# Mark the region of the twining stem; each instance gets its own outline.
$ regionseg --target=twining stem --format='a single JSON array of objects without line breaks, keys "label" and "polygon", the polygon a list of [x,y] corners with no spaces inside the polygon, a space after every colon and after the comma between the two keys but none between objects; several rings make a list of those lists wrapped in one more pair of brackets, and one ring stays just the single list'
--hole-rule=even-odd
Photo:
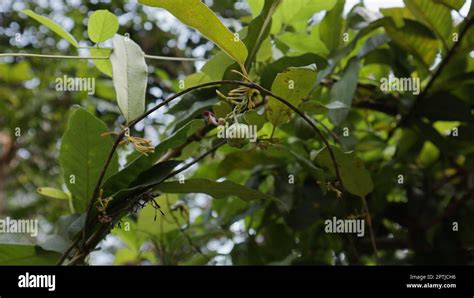
[{"label": "twining stem", "polygon": [[176,61],[188,61],[192,62],[201,61],[207,61],[207,59],[203,58],[195,58],[177,57],[158,56],[152,55],[147,55],[146,53],[145,58],[148,59],[157,60]]},{"label": "twining stem", "polygon": [[[414,116],[417,107],[420,103],[429,93],[435,82],[440,76],[453,58],[461,45],[464,38],[467,34],[469,30],[474,24],[474,17],[472,17],[468,20],[467,20],[460,33],[458,39],[447,53],[444,59],[440,62],[438,67],[426,86],[423,90],[418,96],[415,102],[410,109],[406,115],[402,119],[399,123],[396,128],[402,127],[405,124]],[[393,129],[389,135],[390,138],[396,129]]]},{"label": "twining stem", "polygon": [[[0,53],[0,57],[37,57],[41,58],[62,59],[82,59],[86,60],[90,59],[93,60],[108,60],[111,56],[99,56],[95,57],[87,56],[80,56],[58,55],[32,54],[33,53]],[[197,58],[175,57],[160,56],[148,55],[145,54],[144,57],[147,59],[155,60],[176,61],[188,61],[192,62],[201,61],[205,61],[208,59],[202,58]]]}]

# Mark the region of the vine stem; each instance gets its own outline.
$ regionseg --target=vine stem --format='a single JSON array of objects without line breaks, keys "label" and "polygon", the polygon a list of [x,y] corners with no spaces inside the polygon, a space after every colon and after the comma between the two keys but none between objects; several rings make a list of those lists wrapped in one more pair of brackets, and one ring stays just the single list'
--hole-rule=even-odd
[{"label": "vine stem", "polygon": [[145,58],[147,59],[158,60],[177,61],[188,61],[192,62],[201,61],[207,61],[207,59],[203,58],[195,58],[177,57],[158,56],[153,55],[149,55],[145,54]]},{"label": "vine stem", "polygon": [[[217,81],[200,84],[178,92],[154,107],[150,109],[140,116],[127,124],[117,137],[110,151],[107,159],[102,169],[95,187],[92,198],[90,200],[87,207],[85,225],[82,234],[83,242],[82,249],[84,250],[86,245],[85,241],[87,237],[92,209],[95,201],[98,197],[103,180],[112,159],[120,143],[124,138],[126,131],[128,131],[141,121],[157,110],[178,98],[193,91],[208,87],[212,87],[226,84],[242,86],[257,90],[266,95],[271,96],[285,105],[305,120],[317,133],[329,151],[333,163],[335,168],[336,176],[337,180],[343,185],[335,155],[327,139],[308,116],[303,112],[283,98],[277,95],[257,84],[252,82],[246,82],[234,80],[220,80],[222,81]],[[167,176],[163,181],[177,174],[173,171],[171,176]],[[181,171],[186,169],[180,169]]]},{"label": "vine stem", "polygon": [[109,59],[109,57],[98,57],[78,56],[58,55],[49,55],[41,54],[21,53],[2,53],[1,52],[0,57],[37,57],[42,58],[63,59],[77,59],[75,60],[83,59],[104,60]]},{"label": "vine stem", "polygon": [[[70,59],[83,60],[81,59],[88,60],[88,59],[95,60],[106,60],[110,58],[109,56],[99,56],[95,57],[87,56],[80,56],[58,55],[32,54],[31,53],[0,53],[0,57],[36,57],[40,58],[63,59]],[[188,61],[192,62],[201,61],[208,61],[204,58],[196,58],[176,57],[158,56],[145,54],[144,57],[147,59],[155,60],[176,61]]]}]

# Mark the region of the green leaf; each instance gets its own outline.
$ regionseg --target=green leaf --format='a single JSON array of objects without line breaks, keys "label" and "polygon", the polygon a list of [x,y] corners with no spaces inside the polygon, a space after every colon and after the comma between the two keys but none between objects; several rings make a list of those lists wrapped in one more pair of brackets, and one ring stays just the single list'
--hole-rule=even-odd
[{"label": "green leaf", "polygon": [[63,200],[69,200],[70,197],[68,193],[64,192],[64,191],[49,187],[41,187],[37,189],[37,192],[42,195],[52,198]]},{"label": "green leaf", "polygon": [[316,13],[323,10],[329,10],[333,8],[337,1],[338,0],[313,1],[315,0],[283,0],[282,4],[281,4],[272,18],[273,22],[272,26],[271,33],[276,34],[280,32],[284,24],[288,25],[300,31],[306,28],[309,19]]},{"label": "green leaf", "polygon": [[150,6],[162,8],[166,9],[183,23],[188,26],[197,30],[204,36],[213,42],[233,59],[241,65],[244,65],[248,55],[247,49],[243,42],[232,33],[219,19],[215,13],[200,0],[139,0],[139,3]]},{"label": "green leaf", "polygon": [[[59,161],[66,184],[73,197],[73,204],[77,212],[82,212],[86,210],[87,202],[91,199],[98,178],[112,146],[112,138],[100,136],[107,131],[106,125],[100,120],[83,108],[77,108],[72,113],[69,119],[68,126],[63,136],[61,144]],[[106,178],[118,170],[118,156],[114,155],[111,162],[105,177]]]},{"label": "green leaf", "polygon": [[256,110],[252,110],[244,113],[244,117],[245,121],[248,125],[256,125],[258,132],[263,127],[266,122],[265,114],[260,115]]},{"label": "green leaf", "polygon": [[112,13],[107,10],[97,10],[90,16],[88,24],[88,31],[89,37],[93,42],[98,43],[105,41],[113,37],[117,32],[119,28],[118,18]]},{"label": "green leaf", "polygon": [[55,252],[47,251],[36,245],[22,244],[0,243],[0,265],[25,265],[29,266],[36,265],[53,265],[60,259],[60,254]]},{"label": "green leaf", "polygon": [[[374,187],[370,172],[365,167],[362,161],[356,157],[355,152],[345,153],[335,146],[331,146],[335,156],[336,162],[338,166],[343,185],[346,190],[351,193],[358,196],[363,197],[372,192]],[[318,165],[329,170],[335,177],[335,170],[334,165],[327,147],[325,147],[313,158]]]},{"label": "green leaf", "polygon": [[316,64],[317,69],[322,69],[326,68],[328,64],[326,60],[320,56],[316,54],[308,53],[310,54],[304,54],[300,56],[290,57],[284,57],[266,66],[261,76],[261,85],[267,89],[270,89],[277,75],[285,70],[290,67],[300,67],[307,66],[312,64]]},{"label": "green leaf", "polygon": [[327,57],[330,53],[328,49],[321,39],[318,26],[314,26],[309,34],[302,32],[286,32],[278,37],[278,40],[284,43],[289,47],[289,52],[286,54],[291,56],[300,55],[306,53],[314,53],[322,56]]},{"label": "green leaf", "polygon": [[145,97],[147,85],[147,66],[143,52],[138,44],[126,37],[119,35],[115,35],[113,39],[113,45],[114,49],[110,59],[112,64],[113,76],[113,81],[117,96],[118,105],[127,122],[131,121],[143,114],[145,110]]},{"label": "green leaf", "polygon": [[305,157],[293,150],[284,146],[280,145],[275,145],[275,147],[279,148],[285,151],[290,153],[302,167],[316,179],[319,181],[325,181],[324,172],[323,170],[315,166],[309,159]]},{"label": "green leaf", "polygon": [[328,50],[331,52],[338,48],[340,46],[342,39],[343,27],[344,23],[343,14],[345,4],[345,0],[338,0],[334,8],[327,12],[319,27],[321,40],[324,42]]},{"label": "green leaf", "polygon": [[228,103],[224,101],[220,101],[214,105],[213,108],[214,115],[218,118],[224,118],[229,114],[232,112],[232,108],[229,103]]},{"label": "green leaf", "polygon": [[65,39],[75,47],[77,48],[78,44],[74,37],[68,32],[64,30],[61,26],[50,19],[46,17],[39,15],[35,13],[31,10],[22,10],[22,12],[44,25],[60,36]]},{"label": "green leaf", "polygon": [[432,0],[436,3],[439,3],[444,5],[452,9],[459,10],[464,6],[465,0]]},{"label": "green leaf", "polygon": [[282,1],[283,0],[265,0],[264,6],[262,11],[259,16],[250,23],[248,27],[248,32],[244,42],[247,48],[251,50],[249,55],[245,64],[247,70],[249,70],[251,65],[254,61],[261,46],[264,41],[269,35],[272,21],[271,20],[273,15]]},{"label": "green leaf", "polygon": [[421,62],[427,70],[434,63],[439,46],[439,42],[431,30],[421,23],[408,19],[403,19],[403,27],[397,27],[395,22],[388,19],[384,19],[384,27],[391,39],[399,46],[406,51],[414,56],[417,60]]},{"label": "green leaf", "polygon": [[[286,100],[294,106],[298,106],[302,101],[309,94],[316,82],[316,71],[310,68],[303,67],[299,68],[290,68],[286,71],[277,75],[272,87],[272,92]],[[266,109],[267,119],[275,126],[288,122],[292,114],[292,110],[288,107],[275,99],[270,97]]]},{"label": "green leaf", "polygon": [[[335,105],[335,102],[339,102],[343,104],[348,107],[352,107],[352,99],[354,95],[357,88],[358,79],[358,75],[360,66],[358,59],[354,58],[351,59],[346,68],[343,77],[337,82],[333,86],[330,93],[331,99],[331,104]],[[336,126],[340,124],[344,121],[348,114],[350,110],[348,109],[333,109],[329,111],[328,116],[331,122]]]},{"label": "green leaf", "polygon": [[202,72],[197,72],[190,75],[185,78],[185,82],[184,87],[186,88],[190,88],[194,86],[208,82],[211,82],[212,80],[206,73]]},{"label": "green leaf", "polygon": [[223,78],[227,68],[234,64],[234,62],[224,51],[220,51],[213,56],[210,60],[208,60],[201,70],[204,73],[214,81],[220,80]]},{"label": "green leaf", "polygon": [[415,17],[433,30],[438,36],[443,43],[446,49],[449,46],[447,41],[451,39],[451,34],[453,27],[453,22],[450,9],[442,4],[438,4],[430,0],[424,0],[410,1],[404,0],[406,6],[412,13]]},{"label": "green leaf", "polygon": [[347,110],[351,109],[347,105],[339,101],[334,101],[327,104],[322,104],[318,102],[313,100],[302,102],[304,103],[300,104],[299,109],[306,112],[310,114],[325,114],[330,111],[333,110],[343,109]]},{"label": "green leaf", "polygon": [[268,151],[265,152],[253,150],[246,151],[240,150],[227,154],[224,158],[219,164],[216,172],[219,177],[223,177],[227,176],[234,171],[250,170],[260,166],[281,164],[285,164],[285,159],[268,154]]},{"label": "green leaf", "polygon": [[[93,59],[93,61],[98,70],[110,77],[112,77],[112,64],[110,60],[105,60]],[[90,48],[90,53],[92,57],[110,57],[112,51],[111,49],[99,48]]]},{"label": "green leaf", "polygon": [[277,198],[246,187],[227,180],[226,181],[218,182],[207,179],[198,178],[194,179],[188,179],[183,183],[179,183],[179,181],[165,182],[155,187],[156,190],[165,193],[177,194],[200,193],[206,194],[216,199],[223,199],[232,196],[236,196],[245,201],[258,200],[266,200],[279,201]]}]

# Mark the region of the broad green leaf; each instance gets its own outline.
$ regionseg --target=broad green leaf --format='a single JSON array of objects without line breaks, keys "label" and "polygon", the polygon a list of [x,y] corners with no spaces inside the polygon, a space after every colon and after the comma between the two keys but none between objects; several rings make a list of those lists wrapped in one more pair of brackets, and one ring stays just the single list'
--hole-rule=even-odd
[{"label": "broad green leaf", "polygon": [[39,15],[35,13],[31,10],[23,10],[22,12],[44,25],[60,36],[65,39],[75,47],[77,48],[78,44],[74,37],[68,32],[64,30],[61,26],[50,19],[46,17]]},{"label": "broad green leaf", "polygon": [[[304,67],[299,68],[290,68],[282,73],[278,74],[272,86],[272,92],[286,100],[294,106],[298,106],[302,101],[309,94],[316,82],[316,71],[310,68]],[[266,109],[267,119],[275,126],[288,122],[292,114],[292,110],[288,107],[275,99],[270,97]]]},{"label": "broad green leaf", "polygon": [[232,196],[236,196],[245,201],[258,200],[265,200],[280,201],[276,198],[271,196],[235,183],[230,181],[217,182],[212,180],[199,178],[188,179],[183,183],[178,182],[180,181],[165,182],[155,187],[156,190],[165,193],[175,194],[204,193],[216,199],[223,199]]},{"label": "broad green leaf", "polygon": [[[61,144],[59,161],[63,174],[64,180],[73,198],[73,204],[77,212],[84,212],[88,202],[92,197],[95,185],[112,146],[112,138],[100,136],[107,131],[106,125],[100,120],[83,108],[77,108],[72,112],[68,122],[68,126],[63,136]],[[118,156],[114,155],[111,162],[105,177],[106,178],[118,170]]]},{"label": "broad green leaf", "polygon": [[399,46],[406,51],[414,56],[417,60],[421,62],[427,70],[434,63],[439,46],[439,42],[431,30],[421,23],[408,19],[404,19],[403,27],[397,28],[394,22],[390,22],[390,19],[384,19],[384,27],[391,39]]},{"label": "broad green leaf", "polygon": [[314,26],[309,34],[302,32],[286,32],[279,36],[278,40],[282,42],[287,45],[291,49],[287,54],[293,56],[297,55],[301,55],[307,53],[314,53],[326,58],[329,54],[329,50],[323,42],[320,37],[319,30],[319,26]]},{"label": "broad green leaf", "polygon": [[14,83],[26,81],[32,79],[33,75],[30,64],[26,61],[22,61],[17,63],[11,64],[0,64],[0,78],[4,80],[9,83]]},{"label": "broad green leaf", "polygon": [[98,43],[103,42],[113,37],[117,32],[119,28],[118,18],[112,13],[107,10],[97,10],[90,16],[88,24],[88,31],[89,37],[93,42]]},{"label": "broad green leaf", "polygon": [[41,187],[37,189],[37,192],[42,195],[52,198],[63,200],[69,200],[70,198],[69,194],[61,190],[49,187]]},{"label": "broad green leaf", "polygon": [[190,88],[197,85],[212,81],[211,77],[209,77],[206,73],[202,72],[196,72],[186,77],[184,82],[185,82],[184,88]]},{"label": "broad green leaf", "polygon": [[[110,60],[94,59],[93,60],[93,61],[98,70],[110,77],[112,77],[113,73],[112,68],[112,64]],[[90,48],[90,53],[92,57],[110,57],[112,51],[111,49],[99,48]]]},{"label": "broad green leaf", "polygon": [[383,15],[383,16],[392,18],[396,27],[398,28],[402,28],[405,24],[405,19],[416,20],[415,16],[410,12],[410,10],[405,7],[395,7],[393,8],[388,8],[380,9],[380,11]]},{"label": "broad green leaf", "polygon": [[55,252],[47,251],[38,246],[34,245],[22,244],[0,243],[0,265],[24,265],[28,266],[37,265],[54,265],[59,259],[61,255]]},{"label": "broad green leaf", "polygon": [[129,122],[140,116],[145,110],[145,97],[147,85],[147,66],[143,52],[138,44],[126,37],[119,35],[115,35],[113,39],[113,45],[114,49],[110,59],[112,64],[113,76],[113,81],[117,96],[118,105],[127,122]]},{"label": "broad green leaf", "polygon": [[213,108],[214,115],[218,118],[224,118],[232,112],[232,108],[229,103],[228,103],[224,101],[220,101],[214,105]]},{"label": "broad green leaf", "polygon": [[284,164],[285,160],[284,158],[269,155],[267,150],[266,152],[252,150],[244,151],[240,150],[227,154],[224,158],[219,164],[216,173],[221,177],[227,176],[234,171],[250,170],[256,167],[267,165],[273,165]]},{"label": "broad green leaf", "polygon": [[155,184],[159,183],[169,175],[181,162],[176,160],[169,160],[167,161],[159,162],[141,173],[130,182],[129,186],[125,189],[118,189],[113,195],[113,201],[108,205],[112,207],[122,204],[124,200],[127,200],[143,193]]},{"label": "broad green leaf", "polygon": [[321,23],[319,28],[320,32],[320,38],[325,44],[328,50],[332,52],[339,47],[342,41],[343,26],[344,24],[343,13],[345,4],[345,0],[338,0],[334,8],[327,12],[326,15]]},{"label": "broad green leaf", "polygon": [[220,51],[211,58],[211,59],[206,62],[206,64],[202,67],[201,71],[211,78],[214,81],[220,80],[223,78],[227,68],[231,66],[234,62],[224,51]]},{"label": "broad green leaf", "polygon": [[417,159],[417,162],[423,166],[426,167],[430,165],[438,159],[440,155],[440,151],[434,144],[429,141],[426,141],[423,146],[421,151]]},{"label": "broad green leaf", "polygon": [[271,20],[273,15],[277,9],[277,7],[281,4],[282,0],[265,0],[264,6],[262,11],[259,16],[255,19],[249,24],[246,38],[243,40],[246,46],[250,51],[249,55],[245,64],[247,70],[249,70],[257,55],[264,41],[269,35],[272,21]]},{"label": "broad green leaf", "polygon": [[[343,184],[344,188],[349,192],[360,197],[364,197],[373,191],[374,185],[369,171],[365,167],[362,161],[356,157],[355,152],[347,153],[342,152],[339,148],[332,146],[332,150],[333,150]],[[328,148],[327,147],[323,149],[313,158],[318,165],[329,170],[332,175],[335,175],[335,171],[334,164],[331,158]]]},{"label": "broad green leaf", "polygon": [[256,125],[258,132],[263,127],[266,122],[265,114],[263,113],[262,115],[258,112],[255,110],[252,110],[245,112],[244,115],[245,122],[249,125]]},{"label": "broad green leaf", "polygon": [[404,0],[407,7],[412,13],[419,20],[432,29],[438,36],[441,40],[445,46],[445,48],[448,48],[448,40],[452,39],[451,34],[453,27],[453,22],[450,9],[442,4],[438,4],[430,0],[424,0],[410,1]]},{"label": "broad green leaf", "polygon": [[[339,102],[343,104],[348,107],[352,107],[352,99],[354,95],[357,88],[358,76],[360,64],[357,58],[352,58],[345,70],[344,74],[340,80],[332,86],[331,93],[330,92],[331,99],[331,103]],[[350,110],[348,109],[333,109],[329,111],[328,116],[332,123],[337,126],[343,122],[347,116]]]},{"label": "broad green leaf", "polygon": [[199,31],[204,36],[213,42],[237,62],[241,65],[244,65],[248,55],[247,49],[243,42],[228,29],[219,19],[215,13],[200,0],[139,0],[139,3],[150,6],[162,8],[166,9],[184,24]]},{"label": "broad green leaf", "polygon": [[282,4],[281,4],[272,18],[273,22],[272,26],[271,33],[275,34],[279,33],[284,25],[289,25],[301,32],[305,28],[306,28],[308,20],[316,13],[323,10],[329,10],[333,8],[337,1],[338,0],[313,1],[315,0],[283,0]]},{"label": "broad green leaf", "polygon": [[307,66],[312,64],[316,64],[317,69],[322,69],[326,68],[327,64],[326,60],[320,56],[316,54],[304,54],[300,56],[290,57],[284,57],[274,62],[267,65],[264,70],[261,77],[261,85],[267,89],[271,89],[273,83],[277,75],[285,70],[290,67],[300,67]]}]

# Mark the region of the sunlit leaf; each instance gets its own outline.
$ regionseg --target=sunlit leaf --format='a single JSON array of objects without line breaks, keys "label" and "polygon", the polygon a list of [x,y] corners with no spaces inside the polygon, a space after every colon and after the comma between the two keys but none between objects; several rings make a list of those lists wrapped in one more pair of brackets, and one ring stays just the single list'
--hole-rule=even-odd
[{"label": "sunlit leaf", "polygon": [[105,41],[113,37],[117,33],[119,26],[118,20],[116,16],[107,10],[96,10],[89,18],[88,27],[88,31],[89,37],[93,42],[97,43]]},{"label": "sunlit leaf", "polygon": [[[286,71],[277,75],[272,87],[272,92],[286,100],[294,106],[298,106],[305,97],[309,94],[316,82],[316,71],[310,68],[304,67],[299,68],[290,68]],[[276,126],[288,122],[293,112],[290,108],[273,98],[270,97],[266,108],[266,114],[269,121]]]},{"label": "sunlit leaf", "polygon": [[163,8],[167,10],[187,26],[197,29],[201,34],[213,42],[237,62],[243,66],[248,56],[248,52],[243,42],[228,29],[219,19],[215,13],[200,0],[139,0],[140,3],[150,6]]},{"label": "sunlit leaf", "polygon": [[145,110],[145,96],[147,84],[147,65],[145,61],[144,54],[138,44],[126,37],[119,35],[115,35],[113,42],[114,49],[110,59],[112,65],[114,86],[116,91],[118,104],[121,111],[128,123],[129,122],[140,116]]},{"label": "sunlit leaf", "polygon": [[[77,212],[82,212],[86,209],[87,203],[92,197],[96,183],[99,177],[102,168],[112,146],[112,139],[109,137],[101,137],[103,133],[107,132],[107,128],[104,123],[83,108],[76,108],[71,114],[69,120],[67,129],[64,134],[61,143],[59,161],[63,174],[64,180],[73,198],[73,204]],[[108,170],[106,174],[106,178],[118,170],[118,156],[114,155]]]},{"label": "sunlit leaf", "polygon": [[44,25],[63,38],[73,45],[73,46],[77,48],[78,44],[74,37],[68,32],[64,30],[61,26],[50,19],[46,17],[39,15],[35,13],[31,10],[23,10],[22,12]]},{"label": "sunlit leaf", "polygon": [[[374,185],[369,171],[365,167],[362,161],[358,158],[356,156],[355,152],[347,153],[342,152],[339,148],[333,146],[332,149],[334,153],[344,187],[347,191],[357,196],[364,197],[373,191]],[[335,168],[329,152],[328,148],[324,148],[313,158],[318,165],[329,170],[332,175],[335,175]]]}]

